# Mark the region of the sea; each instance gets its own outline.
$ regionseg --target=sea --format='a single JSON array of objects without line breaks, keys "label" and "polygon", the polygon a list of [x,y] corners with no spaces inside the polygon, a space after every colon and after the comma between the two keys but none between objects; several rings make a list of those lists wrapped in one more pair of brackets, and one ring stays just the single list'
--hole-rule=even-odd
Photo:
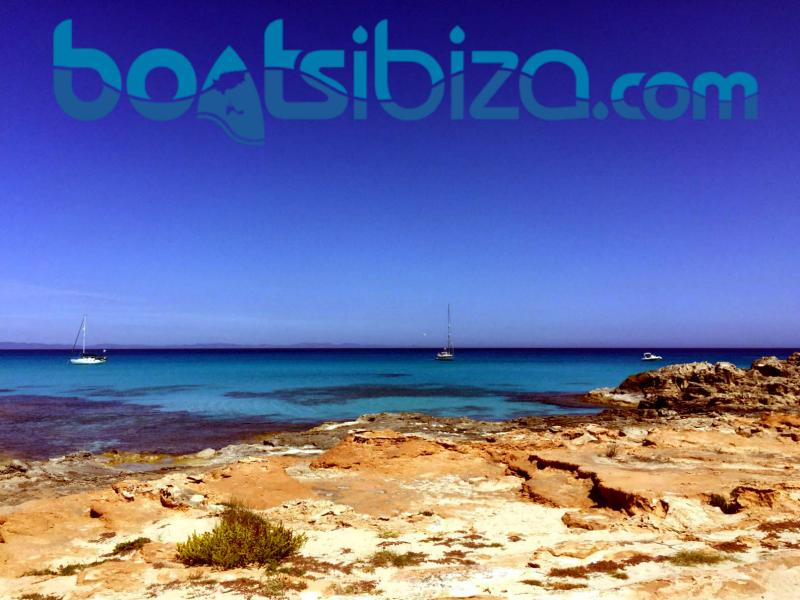
[{"label": "sea", "polygon": [[[0,455],[27,458],[50,458],[74,452],[135,451],[182,453],[224,445],[267,431],[302,429],[327,421],[347,421],[368,413],[413,412],[488,420],[503,420],[526,416],[591,413],[599,410],[576,402],[580,395],[595,387],[616,386],[628,375],[667,364],[697,361],[727,361],[746,368],[757,358],[772,354],[784,359],[792,351],[785,349],[469,349],[457,350],[454,362],[434,361],[435,350],[403,349],[181,350],[111,350],[105,365],[77,366],[71,364],[65,351],[0,351]],[[665,359],[655,364],[640,361],[644,350],[656,351]]]}]

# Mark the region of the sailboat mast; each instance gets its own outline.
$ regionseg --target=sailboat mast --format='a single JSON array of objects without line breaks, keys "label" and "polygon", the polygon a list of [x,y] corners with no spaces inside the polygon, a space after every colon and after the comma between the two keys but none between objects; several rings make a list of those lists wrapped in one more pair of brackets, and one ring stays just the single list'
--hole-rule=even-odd
[{"label": "sailboat mast", "polygon": [[86,351],[86,315],[84,315],[83,320],[83,331],[82,350],[82,354],[85,355]]},{"label": "sailboat mast", "polygon": [[447,344],[448,350],[452,352],[453,347],[452,342],[452,335],[451,312],[450,305],[448,302],[448,337]]}]

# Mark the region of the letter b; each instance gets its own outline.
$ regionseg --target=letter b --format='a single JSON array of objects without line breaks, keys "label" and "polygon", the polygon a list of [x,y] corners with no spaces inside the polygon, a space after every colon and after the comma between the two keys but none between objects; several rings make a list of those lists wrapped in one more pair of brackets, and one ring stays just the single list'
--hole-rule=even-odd
[{"label": "letter b", "polygon": [[[115,62],[108,54],[94,48],[72,48],[72,19],[67,19],[58,24],[54,31],[53,42],[54,89],[57,101],[62,110],[72,117],[81,120],[95,120],[103,118],[113,110],[118,102],[122,86],[120,70]],[[93,100],[82,100],[75,95],[73,87],[73,69],[93,69],[102,78],[103,88],[99,96]]]},{"label": "letter b", "polygon": [[[444,96],[444,75],[440,65],[431,55],[420,50],[412,49],[393,49],[388,47],[388,21],[384,19],[375,26],[375,84],[376,96],[384,110],[393,117],[402,120],[417,120],[427,117],[437,109]],[[393,101],[389,85],[389,64],[400,62],[416,64],[425,70],[430,80],[431,89],[425,102],[415,107],[404,107]]]}]

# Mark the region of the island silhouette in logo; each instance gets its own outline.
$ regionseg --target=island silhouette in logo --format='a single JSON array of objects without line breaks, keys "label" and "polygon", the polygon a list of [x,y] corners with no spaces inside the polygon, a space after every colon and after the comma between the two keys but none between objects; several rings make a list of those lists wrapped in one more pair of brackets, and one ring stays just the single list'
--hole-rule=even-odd
[{"label": "island silhouette in logo", "polygon": [[259,94],[247,67],[237,53],[229,46],[223,52],[214,64],[205,81],[198,102],[197,117],[215,122],[235,141],[250,144],[263,144],[265,135],[264,128],[264,118]]}]

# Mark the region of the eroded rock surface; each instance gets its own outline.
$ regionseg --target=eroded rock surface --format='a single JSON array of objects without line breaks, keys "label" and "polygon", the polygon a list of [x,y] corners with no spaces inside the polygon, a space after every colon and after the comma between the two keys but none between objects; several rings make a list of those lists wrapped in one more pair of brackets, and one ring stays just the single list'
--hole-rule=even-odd
[{"label": "eroded rock surface", "polygon": [[[141,474],[97,464],[97,457],[82,457],[92,469],[108,469],[104,478],[54,497],[52,487],[28,488],[28,499],[0,506],[0,598],[39,594],[68,600],[90,598],[364,598],[414,599],[475,598],[791,598],[800,583],[800,443],[800,419],[796,413],[677,415],[644,419],[634,410],[626,417],[612,412],[589,419],[526,420],[490,425],[409,417],[396,431],[379,418],[332,425],[308,435],[327,440],[322,448],[307,447],[308,437],[296,438],[301,447],[280,445],[290,440],[271,434],[268,444],[241,444],[201,456],[173,457],[168,471]],[[241,499],[262,514],[309,536],[300,556],[289,562],[286,575],[270,575],[257,568],[220,571],[205,567],[185,567],[176,560],[174,547],[192,533],[211,530],[226,501]],[[420,553],[418,564],[402,567],[373,566],[372,556],[381,551]],[[150,539],[141,548],[112,557],[115,544],[142,537]],[[14,478],[46,467],[30,462],[24,472],[14,465]]]},{"label": "eroded rock surface", "polygon": [[684,412],[730,411],[793,410],[800,408],[800,353],[795,352],[784,361],[774,357],[764,357],[754,361],[750,369],[741,369],[730,363],[722,362],[714,364],[702,362],[672,365],[630,376],[615,389],[601,388],[589,393],[585,398],[589,402],[602,405],[635,407],[643,410],[652,409],[672,409]]}]

